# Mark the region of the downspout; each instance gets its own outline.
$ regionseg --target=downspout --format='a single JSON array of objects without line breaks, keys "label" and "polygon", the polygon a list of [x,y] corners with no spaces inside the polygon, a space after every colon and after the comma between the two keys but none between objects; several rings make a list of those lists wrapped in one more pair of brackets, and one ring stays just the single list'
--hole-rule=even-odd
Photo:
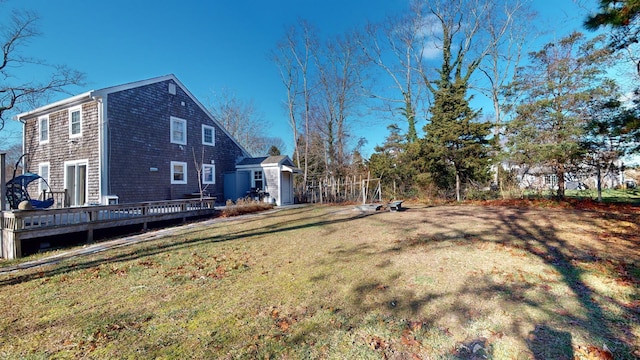
[{"label": "downspout", "polygon": [[[27,154],[26,147],[26,120],[22,118],[17,119],[22,123],[22,156],[24,156]],[[27,169],[28,163],[28,155],[26,159],[25,159],[22,171],[24,173],[28,168]],[[14,168],[14,178],[15,176],[15,169],[17,168],[17,164],[16,163],[16,168]]]},{"label": "downspout", "polygon": [[108,121],[105,110],[106,104],[106,99],[91,92],[91,97],[98,105],[99,140],[98,145],[99,160],[98,171],[100,175],[98,178],[99,199],[100,203],[106,203],[105,196],[110,194],[109,169],[109,155],[110,147],[108,146],[109,142]]}]

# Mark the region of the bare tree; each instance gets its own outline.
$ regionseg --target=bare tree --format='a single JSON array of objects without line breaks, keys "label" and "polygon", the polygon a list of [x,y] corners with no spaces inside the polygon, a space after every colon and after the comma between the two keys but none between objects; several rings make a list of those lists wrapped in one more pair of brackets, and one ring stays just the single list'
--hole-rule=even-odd
[{"label": "bare tree", "polygon": [[361,79],[365,62],[354,36],[348,35],[328,42],[320,49],[316,49],[313,54],[317,72],[318,90],[315,94],[313,101],[313,118],[315,127],[325,141],[326,173],[338,176],[343,176],[348,167],[349,155],[348,146],[350,121],[354,116],[357,107],[363,99],[361,95]]},{"label": "bare tree", "polygon": [[[311,141],[309,141],[310,131],[311,101],[312,85],[311,80],[312,50],[318,45],[312,27],[306,21],[300,21],[297,25],[289,28],[274,54],[274,61],[279,68],[282,79],[287,91],[287,105],[290,122],[294,135],[294,151],[297,165],[303,167],[303,182],[306,183],[308,176],[308,166],[307,161]],[[304,147],[302,154],[298,148],[301,143]],[[299,114],[302,119],[298,120]],[[301,136],[305,138],[300,141]]]},{"label": "bare tree", "polygon": [[413,5],[411,12],[397,17],[389,17],[381,24],[368,24],[359,40],[362,50],[369,61],[382,71],[383,77],[389,80],[391,85],[377,90],[372,90],[370,97],[382,101],[386,111],[390,112],[393,116],[399,113],[405,118],[407,125],[406,140],[411,143],[417,140],[416,119],[420,104],[423,100],[424,92],[419,76],[422,72],[422,68],[425,58],[430,56],[426,42],[425,29],[429,27],[429,21],[421,14],[421,7]]},{"label": "bare tree", "polygon": [[[0,24],[0,45],[1,49],[0,68],[1,81],[0,86],[0,130],[4,128],[7,113],[11,110],[19,110],[25,107],[37,107],[41,101],[47,101],[49,96],[55,93],[67,93],[66,88],[72,85],[81,85],[85,75],[62,65],[53,65],[39,59],[21,55],[22,51],[28,44],[30,40],[40,35],[37,26],[39,18],[34,12],[13,10],[7,24]],[[26,69],[31,67],[46,68],[50,69],[49,74],[45,79],[37,80],[22,80],[11,72],[18,68]]]},{"label": "bare tree", "polygon": [[234,138],[250,153],[254,156],[260,156],[265,154],[271,145],[278,145],[282,143],[281,139],[266,136],[267,130],[269,124],[258,110],[252,100],[246,101],[239,98],[230,90],[225,88],[217,94],[214,97],[210,102],[209,110],[215,118],[229,133]]},{"label": "bare tree", "polygon": [[[504,119],[505,115],[503,111],[506,102],[503,89],[513,80],[523,55],[525,46],[530,39],[530,35],[533,31],[532,26],[532,20],[535,16],[528,6],[531,0],[505,0],[501,7],[502,11],[494,12],[494,16],[487,19],[486,28],[488,47],[487,55],[481,63],[479,69],[485,76],[475,88],[491,100],[493,107],[493,128],[495,145],[500,145],[500,135],[503,130]],[[501,164],[497,165],[494,180],[501,188],[500,179]]]}]

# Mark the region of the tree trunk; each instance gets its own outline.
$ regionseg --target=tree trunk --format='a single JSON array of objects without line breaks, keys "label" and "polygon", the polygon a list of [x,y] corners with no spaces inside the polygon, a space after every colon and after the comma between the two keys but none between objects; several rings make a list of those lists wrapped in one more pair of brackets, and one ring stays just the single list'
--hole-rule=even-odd
[{"label": "tree trunk", "polygon": [[602,194],[601,175],[601,167],[598,163],[597,166],[597,176],[596,180],[597,184],[597,200],[598,202],[602,202]]},{"label": "tree trunk", "polygon": [[557,197],[560,199],[564,199],[565,193],[565,181],[564,177],[565,173],[565,168],[563,164],[559,164],[557,170],[556,174],[557,176],[557,182],[558,186]]},{"label": "tree trunk", "polygon": [[459,203],[461,201],[460,188],[460,177],[459,172],[460,171],[456,170],[456,199]]}]

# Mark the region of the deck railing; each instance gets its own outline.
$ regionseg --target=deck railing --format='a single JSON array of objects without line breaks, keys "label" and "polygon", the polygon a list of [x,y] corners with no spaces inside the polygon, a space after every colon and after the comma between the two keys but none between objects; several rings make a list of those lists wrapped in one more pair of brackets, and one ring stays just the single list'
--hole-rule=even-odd
[{"label": "deck railing", "polygon": [[54,203],[53,208],[64,208],[70,206],[70,200],[67,189],[60,191],[56,191],[43,189],[39,196],[39,200],[43,201],[49,198],[54,198]]},{"label": "deck railing", "polygon": [[43,210],[24,210],[4,211],[1,218],[2,232],[2,257],[10,259],[22,256],[21,245],[22,241],[29,239],[75,232],[87,231],[87,242],[93,241],[93,230],[98,229],[138,224],[142,224],[142,230],[146,230],[148,223],[167,220],[180,219],[184,221],[190,217],[210,214],[214,213],[215,198],[207,198],[203,199],[184,199],[112,205],[103,205],[47,209]]}]

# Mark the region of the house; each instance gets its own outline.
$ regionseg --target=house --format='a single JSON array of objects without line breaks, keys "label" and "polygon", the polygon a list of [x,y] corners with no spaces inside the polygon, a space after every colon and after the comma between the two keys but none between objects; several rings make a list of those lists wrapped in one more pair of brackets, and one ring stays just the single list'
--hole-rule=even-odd
[{"label": "house", "polygon": [[[17,119],[23,123],[23,150],[26,155],[25,170],[41,175],[53,190],[66,189],[71,206],[94,204],[124,203],[174,199],[197,196],[202,192],[220,200],[224,199],[224,173],[236,172],[236,165],[252,161],[249,154],[216,120],[212,115],[173,74],[87,92],[18,115]],[[291,166],[290,161],[283,159],[276,164],[264,164],[265,185],[286,189],[285,195],[276,197],[280,203],[290,203],[292,199],[288,190],[293,187],[291,176],[281,175],[276,182],[270,178],[272,165],[285,173]],[[252,186],[260,185],[259,180],[253,178]],[[239,166],[243,173],[252,170]],[[43,190],[39,188],[30,192]]]},{"label": "house", "polygon": [[[516,178],[519,184],[520,188],[532,190],[557,190],[559,181],[556,173],[553,168],[546,166],[523,167],[514,165],[509,168],[515,172]],[[568,171],[564,175],[565,190],[582,190],[597,187],[597,178],[593,170],[588,167],[583,167],[573,172]],[[624,175],[619,166],[614,166],[608,171],[604,172],[601,176],[602,188],[615,188],[624,184]]]},{"label": "house", "polygon": [[225,198],[230,199],[242,198],[248,196],[262,198],[266,201],[270,201],[278,205],[294,204],[293,174],[301,172],[294,165],[289,156],[270,156],[266,157],[245,158],[236,164],[236,171],[225,174]]}]

